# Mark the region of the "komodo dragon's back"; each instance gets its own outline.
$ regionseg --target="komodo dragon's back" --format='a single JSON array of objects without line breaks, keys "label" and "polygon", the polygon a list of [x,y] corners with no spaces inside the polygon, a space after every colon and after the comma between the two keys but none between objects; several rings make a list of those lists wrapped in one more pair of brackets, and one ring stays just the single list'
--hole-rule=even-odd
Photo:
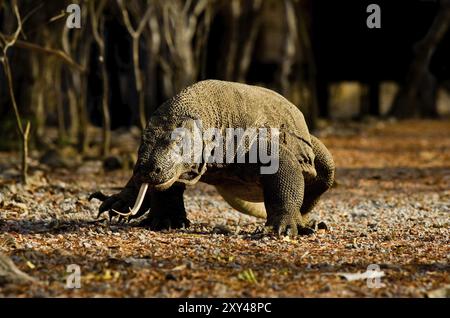
[{"label": "komodo dragon's back", "polygon": [[239,83],[216,80],[206,80],[191,85],[169,100],[157,110],[156,115],[160,115],[178,117],[183,116],[201,120],[204,128],[277,128],[280,132],[280,146],[287,148],[296,155],[305,175],[312,177],[317,175],[313,164],[314,160],[314,153],[312,149],[311,138],[303,115],[297,107],[280,94],[266,88]]}]

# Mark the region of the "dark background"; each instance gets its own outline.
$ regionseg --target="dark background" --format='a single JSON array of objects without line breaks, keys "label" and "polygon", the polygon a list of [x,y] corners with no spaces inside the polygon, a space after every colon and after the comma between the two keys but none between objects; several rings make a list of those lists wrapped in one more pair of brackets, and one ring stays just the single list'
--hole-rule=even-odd
[{"label": "dark background", "polygon": [[[303,111],[311,127],[315,127],[317,118],[328,118],[333,115],[330,107],[329,84],[356,80],[368,88],[361,99],[360,112],[353,118],[360,118],[368,115],[379,116],[379,84],[384,81],[396,81],[401,87],[408,83],[408,72],[414,59],[414,47],[428,32],[440,8],[440,1],[409,0],[395,1],[365,1],[361,0],[333,1],[290,1],[295,12],[296,22],[299,26],[304,22],[310,47],[302,46],[303,40],[298,28],[294,55],[291,62],[287,88],[283,81],[280,69],[287,59],[284,55],[284,43],[289,34],[286,25],[285,1],[263,0],[259,11],[252,11],[253,1],[240,1],[241,13],[236,19],[230,18],[231,2],[223,1],[211,1],[212,14],[206,41],[200,52],[202,64],[196,76],[179,81],[183,84],[167,89],[164,79],[165,72],[158,60],[151,55],[145,38],[151,31],[145,28],[139,44],[140,68],[144,77],[144,93],[146,117],[159,105],[189,83],[208,78],[240,81],[265,86],[282,93]],[[111,118],[110,129],[139,125],[139,96],[134,81],[131,39],[115,1],[107,1],[102,14],[106,68],[108,79],[108,108]],[[57,82],[47,84],[47,89],[54,90],[54,94],[46,94],[44,115],[35,113],[31,87],[40,77],[31,73],[30,55],[39,53],[14,47],[9,50],[9,55],[17,100],[23,116],[33,121],[40,116],[44,126],[64,126],[64,131],[73,126],[66,90],[75,85],[70,78],[73,70],[61,64],[54,64],[61,77]],[[25,25],[22,40],[57,49],[61,48],[60,35],[64,27],[65,18],[49,23],[50,19],[63,11],[68,4],[64,1],[18,1],[22,16],[31,13]],[[102,107],[103,85],[98,46],[91,37],[89,13],[83,19],[82,31],[74,29],[68,33],[71,40],[80,32],[82,40],[89,48],[89,61],[84,79],[87,83],[86,100],[79,100],[85,110],[89,123],[99,127],[103,125]],[[447,29],[446,35],[439,42],[433,53],[429,69],[436,82],[434,86],[447,88],[449,79],[450,33]],[[253,46],[250,65],[243,77],[238,78],[236,70],[226,73],[226,63],[236,64],[242,59],[243,49],[249,38],[252,25],[258,18],[260,23]],[[0,118],[2,134],[11,135],[13,125],[12,114],[3,72],[0,76]],[[16,24],[11,10],[13,1],[3,1],[0,13],[0,31],[5,34],[12,34]],[[366,9],[371,2],[381,6],[381,29],[369,29],[366,25],[367,16]],[[390,113],[400,117],[437,116],[437,111],[420,111],[422,106],[411,105],[411,111],[404,107],[399,111]],[[173,60],[162,39],[159,54],[175,69],[172,81],[183,74],[183,67]],[[131,22],[135,26],[146,10],[140,9],[134,16],[130,8]],[[237,47],[234,62],[230,60],[232,43]],[[149,1],[155,8],[164,6],[164,1]],[[308,92],[309,98],[298,97],[304,86]],[[74,48],[72,58],[79,62],[78,49]],[[145,1],[129,1],[133,5],[138,3],[142,9],[145,5]],[[88,11],[88,2],[81,2],[82,10]],[[156,14],[156,19],[162,27],[162,17]],[[197,38],[196,34],[192,39],[194,47]],[[47,57],[39,56],[40,64]],[[204,19],[204,14],[200,14],[199,20]],[[175,36],[178,32],[172,29]]]}]

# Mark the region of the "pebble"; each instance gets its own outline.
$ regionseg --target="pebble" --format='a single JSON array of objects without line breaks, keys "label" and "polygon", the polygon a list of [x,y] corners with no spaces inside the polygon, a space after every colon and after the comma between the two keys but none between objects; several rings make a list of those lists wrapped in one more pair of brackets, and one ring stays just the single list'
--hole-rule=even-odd
[{"label": "pebble", "polygon": [[326,223],[322,221],[318,223],[317,226],[318,229],[328,230],[329,229]]},{"label": "pebble", "polygon": [[172,273],[168,273],[165,275],[165,279],[170,281],[171,280],[176,281],[177,279],[176,275],[175,275]]}]

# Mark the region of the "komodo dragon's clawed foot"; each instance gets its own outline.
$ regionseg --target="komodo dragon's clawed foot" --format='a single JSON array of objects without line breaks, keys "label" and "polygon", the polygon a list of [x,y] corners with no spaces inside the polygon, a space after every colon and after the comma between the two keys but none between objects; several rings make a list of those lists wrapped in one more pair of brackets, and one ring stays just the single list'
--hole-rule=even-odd
[{"label": "komodo dragon's clawed foot", "polygon": [[304,224],[299,217],[291,218],[286,217],[279,220],[266,223],[264,227],[261,227],[256,230],[255,234],[262,234],[266,235],[275,234],[281,236],[311,235],[315,233],[315,228],[308,225],[310,224]]},{"label": "komodo dragon's clawed foot", "polygon": [[182,229],[190,227],[190,221],[183,215],[176,214],[170,215],[160,215],[151,213],[148,217],[139,223],[139,226],[147,227],[154,231],[161,231],[175,229]]},{"label": "komodo dragon's clawed foot", "polygon": [[151,201],[151,208],[150,212],[144,220],[138,225],[146,227],[154,231],[159,231],[185,228],[189,227],[190,223],[187,217],[183,199],[184,186],[173,186],[164,191],[157,191],[152,194]]},{"label": "komodo dragon's clawed foot", "polygon": [[99,208],[99,213],[98,211],[97,218],[99,218],[103,213],[107,213],[110,221],[112,221],[116,216],[119,223],[128,222],[133,219],[142,216],[148,209],[148,204],[144,204],[140,211],[136,215],[132,215],[125,217],[115,212],[116,211],[127,211],[133,204],[137,195],[136,189],[132,188],[124,188],[121,192],[108,196],[99,191],[93,193],[89,196],[88,200],[97,199],[103,202],[102,203]]},{"label": "komodo dragon's clawed foot", "polygon": [[329,230],[329,228],[326,222],[322,221],[321,220],[314,217],[309,218],[304,216],[305,220],[304,222],[304,226],[305,228],[315,230],[313,231],[320,230]]}]

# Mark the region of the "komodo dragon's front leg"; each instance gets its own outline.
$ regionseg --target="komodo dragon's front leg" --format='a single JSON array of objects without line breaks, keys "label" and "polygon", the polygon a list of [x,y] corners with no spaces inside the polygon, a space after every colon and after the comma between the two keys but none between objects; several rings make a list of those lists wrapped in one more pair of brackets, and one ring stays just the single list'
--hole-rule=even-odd
[{"label": "komodo dragon's front leg", "polygon": [[279,158],[279,170],[274,174],[261,175],[261,181],[263,188],[264,202],[267,213],[266,227],[272,230],[279,235],[297,235],[303,226],[302,221],[302,217],[299,212],[302,205],[304,193],[304,179],[300,165],[293,154],[284,149],[280,149]]},{"label": "komodo dragon's front leg", "polygon": [[151,195],[151,208],[147,218],[140,223],[141,226],[147,226],[152,230],[157,231],[182,228],[188,228],[191,222],[187,218],[184,203],[183,194],[185,189],[185,185],[175,185],[164,191],[154,191]]}]

